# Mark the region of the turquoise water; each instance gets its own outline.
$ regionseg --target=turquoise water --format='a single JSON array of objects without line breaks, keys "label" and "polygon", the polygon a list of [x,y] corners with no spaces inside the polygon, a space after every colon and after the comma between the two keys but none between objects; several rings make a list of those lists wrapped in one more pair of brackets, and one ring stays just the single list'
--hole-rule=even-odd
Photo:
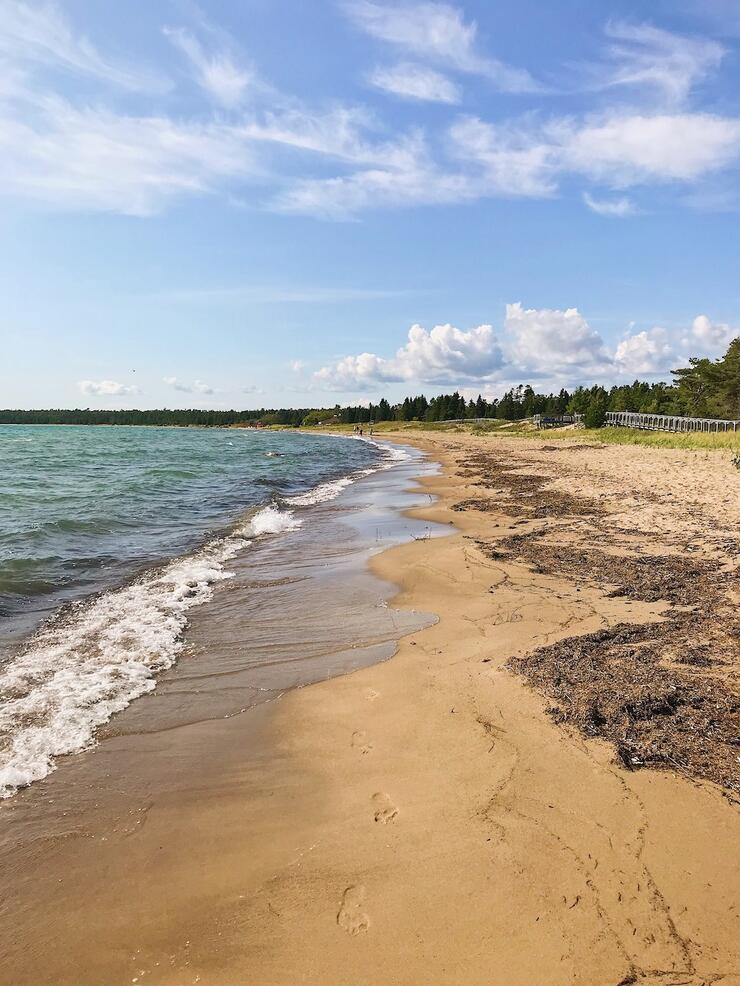
[{"label": "turquoise water", "polygon": [[92,745],[97,728],[140,696],[155,690],[158,674],[172,667],[180,655],[191,609],[211,600],[217,584],[234,579],[238,557],[284,539],[289,553],[291,532],[310,531],[313,513],[356,480],[394,465],[405,453],[357,439],[241,430],[199,430],[129,427],[2,426],[0,434],[0,798],[49,774],[58,757]]},{"label": "turquoise water", "polygon": [[315,488],[317,484],[371,465],[379,460],[379,450],[366,442],[259,431],[124,427],[0,426],[0,659],[3,648],[65,602],[119,583],[152,562],[186,552],[210,534],[237,520],[246,509]]}]

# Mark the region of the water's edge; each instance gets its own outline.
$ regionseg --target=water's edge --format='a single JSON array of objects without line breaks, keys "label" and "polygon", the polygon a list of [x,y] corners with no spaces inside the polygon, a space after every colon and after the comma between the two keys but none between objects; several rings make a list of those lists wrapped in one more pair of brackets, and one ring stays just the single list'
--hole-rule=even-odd
[{"label": "water's edge", "polygon": [[[384,459],[376,465],[321,484],[304,493],[278,499],[246,514],[241,522],[193,552],[146,571],[123,586],[74,603],[45,624],[0,674],[0,688],[10,698],[0,709],[0,735],[7,739],[0,755],[0,797],[6,797],[53,772],[58,758],[94,747],[99,729],[138,698],[153,693],[164,675],[176,665],[182,655],[186,628],[191,622],[191,610],[211,602],[217,587],[233,580],[236,588],[248,549],[279,542],[279,536],[298,531],[314,512],[332,510],[332,503],[357,484],[417,456],[414,450],[376,444]],[[388,640],[378,635],[368,646],[368,655],[388,656]],[[305,667],[300,670],[306,680],[314,680],[328,652],[325,645],[315,656],[316,668],[306,677]],[[249,666],[251,682],[264,676],[264,669],[253,661]],[[288,688],[296,683],[295,668],[285,673]],[[296,559],[282,559],[289,576]],[[265,666],[275,665],[265,643]],[[344,656],[337,660],[337,668],[353,665]],[[196,670],[201,679],[205,674],[202,662]],[[270,674],[280,685],[280,676],[272,669]],[[250,626],[244,626],[244,639],[248,641]],[[359,638],[347,646],[360,648]],[[257,663],[261,652],[255,647]]]}]

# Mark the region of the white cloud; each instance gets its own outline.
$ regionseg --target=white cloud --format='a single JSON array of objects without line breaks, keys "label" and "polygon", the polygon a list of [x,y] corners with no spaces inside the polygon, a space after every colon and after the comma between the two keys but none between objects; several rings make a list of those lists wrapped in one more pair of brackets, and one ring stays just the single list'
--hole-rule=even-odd
[{"label": "white cloud", "polygon": [[442,73],[428,67],[412,63],[400,63],[392,66],[379,66],[370,75],[368,79],[371,85],[383,91],[408,99],[449,104],[460,103],[461,95],[460,87]]},{"label": "white cloud", "polygon": [[119,396],[131,394],[137,394],[141,392],[137,386],[127,386],[118,382],[110,380],[93,381],[89,380],[78,381],[78,386],[82,394],[100,396]]},{"label": "white cloud", "polygon": [[191,393],[193,388],[189,385],[181,382],[174,376],[169,377],[164,377],[163,382],[174,389],[181,392],[187,393]]},{"label": "white cloud", "polygon": [[118,63],[104,57],[86,37],[75,34],[57,5],[53,3],[26,3],[21,0],[0,0],[0,55],[12,62],[31,65],[38,65],[61,69],[80,75],[93,77],[110,84],[132,90],[162,90],[167,86],[162,79],[143,69]]},{"label": "white cloud", "polygon": [[23,102],[15,113],[0,116],[0,190],[45,202],[61,208],[111,211],[140,216],[153,215],[177,195],[212,192],[218,180],[239,175],[246,178],[253,169],[252,159],[240,134],[233,128],[219,124],[177,123],[165,117],[123,116],[101,108],[78,109],[65,100],[47,96],[35,107]]},{"label": "white cloud", "polygon": [[[446,152],[458,165],[455,171],[436,162],[422,137],[412,134],[385,147],[341,139],[334,153],[344,152],[345,161],[372,165],[347,175],[296,180],[271,203],[278,211],[303,213],[324,218],[345,219],[371,208],[399,208],[428,204],[453,204],[500,196],[548,197],[556,194],[563,179],[582,176],[613,191],[643,185],[677,183],[691,185],[740,161],[740,119],[703,113],[641,114],[620,112],[585,118],[557,117],[540,124],[529,119],[494,125],[476,117],[462,117],[449,128]],[[626,198],[606,206],[604,199],[589,193],[592,207],[612,215],[628,213]],[[324,153],[331,153],[330,142],[324,145]]]},{"label": "white cloud", "polygon": [[446,3],[432,2],[394,4],[380,3],[373,0],[351,0],[343,5],[349,16],[357,26],[373,37],[419,56],[441,63],[448,68],[489,77],[502,91],[519,92],[535,91],[539,88],[528,72],[508,66],[497,60],[480,54],[477,49],[477,26],[474,21],[466,22],[462,10]]},{"label": "white cloud", "polygon": [[408,334],[408,343],[397,352],[395,361],[405,379],[416,379],[433,381],[462,380],[488,375],[502,364],[502,352],[491,325],[481,325],[467,331],[462,331],[448,324],[435,326],[429,333],[419,325],[412,326]]},{"label": "white cloud", "polygon": [[657,327],[624,337],[617,347],[615,354],[615,360],[618,372],[624,374],[647,374],[651,375],[665,373],[677,359],[674,343],[665,329]]},{"label": "white cloud", "polygon": [[329,389],[352,390],[375,386],[378,382],[409,381],[441,383],[477,379],[491,374],[502,365],[503,358],[498,341],[491,325],[482,325],[467,331],[462,331],[448,324],[435,326],[430,332],[418,324],[409,329],[407,343],[397,351],[394,358],[388,359],[369,353],[345,357],[318,371],[314,376],[316,383]]},{"label": "white cloud", "polygon": [[255,75],[252,69],[238,64],[233,55],[225,50],[209,53],[195,36],[186,30],[179,28],[165,28],[164,32],[170,41],[185,54],[195,68],[198,84],[218,103],[228,108],[233,108],[242,102],[248,90],[255,83]]},{"label": "white cloud", "polygon": [[726,347],[735,337],[740,336],[740,329],[732,327],[726,323],[714,323],[705,315],[698,315],[692,323],[692,338],[710,350],[715,350]]},{"label": "white cloud", "polygon": [[364,210],[385,207],[401,208],[429,204],[436,205],[458,203],[476,198],[479,192],[465,175],[445,172],[422,154],[418,160],[403,167],[379,167],[358,171],[345,177],[299,180],[273,201],[272,206],[277,211],[310,215],[316,217],[335,220],[351,219]]},{"label": "white cloud", "polygon": [[298,359],[290,361],[289,366],[292,372],[297,373],[302,372],[305,367],[305,361]]},{"label": "white cloud", "polygon": [[215,389],[199,380],[195,380],[194,384],[189,384],[179,381],[177,377],[173,376],[163,377],[163,382],[177,391],[185,393],[197,393],[205,395],[212,395],[218,392]]},{"label": "white cloud", "polygon": [[740,120],[701,113],[638,115],[617,114],[579,126],[560,120],[546,129],[552,142],[561,168],[602,180],[613,187],[624,187],[648,181],[677,181],[690,182],[736,161],[740,153]]},{"label": "white cloud", "polygon": [[348,356],[338,360],[332,365],[323,367],[314,374],[314,380],[319,386],[331,390],[352,391],[374,386],[379,382],[396,381],[401,379],[394,370],[391,361],[369,353],[362,353],[356,356]]},{"label": "white cloud", "polygon": [[509,361],[522,369],[523,373],[557,376],[571,373],[599,372],[610,365],[611,361],[603,340],[597,331],[591,328],[577,308],[560,309],[525,309],[519,302],[506,305],[503,339]]},{"label": "white cloud", "polygon": [[614,199],[598,199],[586,192],[583,195],[583,201],[591,211],[606,217],[615,217],[620,218],[634,214],[635,210],[633,202],[627,197],[621,197]]},{"label": "white cloud", "polygon": [[389,382],[452,386],[471,394],[479,388],[490,394],[494,384],[507,385],[539,379],[541,387],[557,389],[579,383],[615,379],[638,373],[652,375],[665,374],[676,362],[676,352],[670,334],[660,327],[628,335],[612,350],[577,309],[525,309],[521,303],[507,304],[501,332],[497,334],[489,324],[463,332],[449,325],[438,325],[429,332],[417,324],[409,330],[407,343],[391,359],[372,353],[346,356],[314,373],[314,381],[318,388],[348,392],[375,390]]},{"label": "white cloud", "polygon": [[514,125],[493,125],[474,117],[462,117],[450,129],[450,153],[469,168],[478,168],[481,172],[479,182],[468,172],[468,185],[476,189],[476,194],[513,195],[540,197],[551,195],[556,189],[555,149],[543,140]]},{"label": "white cloud", "polygon": [[304,108],[294,108],[277,111],[266,111],[261,117],[248,120],[241,125],[240,133],[251,141],[280,145],[294,149],[335,158],[348,164],[365,165],[381,165],[397,169],[408,168],[425,149],[425,142],[421,133],[416,131],[387,140],[368,139],[368,133],[377,127],[377,123],[368,111],[360,107],[336,106],[326,112],[313,112]]},{"label": "white cloud", "polygon": [[[152,86],[147,73],[104,56],[89,40],[76,34],[56,5],[0,0],[0,194],[22,197],[60,209],[106,211],[137,216],[152,216],[183,197],[220,193],[228,200],[284,212],[345,221],[368,209],[458,204],[498,196],[553,197],[572,178],[590,186],[583,196],[587,206],[602,215],[624,216],[634,208],[622,190],[661,183],[689,185],[695,195],[706,179],[740,162],[740,118],[701,112],[652,112],[623,109],[542,120],[532,115],[495,125],[474,117],[461,117],[444,133],[390,130],[366,108],[339,104],[317,110],[270,89],[235,57],[230,39],[200,19],[199,38],[184,29],[168,29],[168,35],[193,64],[198,81],[221,107],[236,109],[250,95],[260,93],[249,113],[215,113],[201,119],[122,110],[99,95],[59,96],[51,71],[63,70],[129,89]],[[404,98],[456,103],[461,91],[444,71],[473,72],[495,78],[503,88],[533,88],[532,79],[481,54],[476,24],[450,3],[349,0],[345,6],[354,22],[369,35],[408,54],[411,60],[375,70],[371,83]],[[673,106],[720,62],[724,49],[704,39],[684,38],[647,25],[611,25],[612,59],[602,87],[647,86],[669,96]],[[243,186],[260,187],[260,203],[248,197]]]},{"label": "white cloud", "polygon": [[618,113],[580,120],[573,118],[555,118],[541,125],[524,122],[494,125],[476,118],[463,118],[450,129],[451,152],[457,159],[478,170],[481,183],[478,194],[516,194],[534,196],[554,194],[562,178],[569,175],[584,176],[615,189],[646,183],[675,182],[692,183],[737,161],[740,156],[740,120],[697,113],[645,115]]},{"label": "white cloud", "polygon": [[631,24],[620,20],[607,25],[607,34],[612,42],[609,53],[613,66],[606,71],[602,84],[606,87],[621,86],[637,87],[640,91],[650,86],[670,103],[679,104],[685,100],[694,86],[718,68],[726,52],[722,45],[710,39],[679,35],[648,24]]}]

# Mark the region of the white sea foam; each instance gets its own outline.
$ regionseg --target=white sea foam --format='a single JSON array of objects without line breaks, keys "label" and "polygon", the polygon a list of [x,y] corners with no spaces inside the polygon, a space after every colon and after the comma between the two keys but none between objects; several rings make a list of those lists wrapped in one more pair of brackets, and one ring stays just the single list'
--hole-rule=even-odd
[{"label": "white sea foam", "polygon": [[260,509],[240,531],[212,542],[199,551],[118,590],[107,592],[91,601],[74,605],[66,617],[41,630],[18,657],[0,671],[0,799],[10,795],[53,771],[55,758],[93,746],[96,729],[138,697],[155,689],[157,675],[172,666],[182,648],[182,635],[190,609],[210,599],[215,583],[233,577],[224,564],[250,543],[250,538],[293,531],[302,523],[292,512],[272,505]]},{"label": "white sea foam", "polygon": [[92,601],[75,605],[63,620],[58,620],[40,631],[23,652],[0,671],[0,797],[9,797],[15,790],[47,775],[54,767],[54,758],[92,746],[95,729],[139,696],[155,688],[155,675],[173,665],[181,648],[188,610],[209,600],[214,583],[232,577],[223,564],[249,543],[243,536],[235,535],[214,541],[191,556],[173,561],[162,569],[120,589],[104,593]]},{"label": "white sea foam", "polygon": [[274,504],[261,509],[252,519],[244,531],[256,536],[283,533],[294,530],[301,526],[302,521],[294,515],[292,510],[282,510]]},{"label": "white sea foam", "polygon": [[287,503],[297,506],[306,506],[330,501],[336,498],[345,489],[358,480],[373,474],[390,468],[411,457],[404,449],[380,443],[368,438],[357,436],[351,436],[357,440],[365,442],[381,450],[384,454],[384,458],[377,466],[357,471],[329,482],[323,483],[305,493],[285,498]]},{"label": "white sea foam", "polygon": [[[303,523],[293,510],[270,505],[259,510],[241,529],[124,587],[74,605],[66,615],[39,631],[22,652],[0,670],[0,798],[5,798],[55,770],[55,758],[94,746],[96,729],[138,697],[155,689],[157,675],[174,664],[183,646],[182,636],[190,609],[210,599],[215,583],[233,577],[224,565],[256,537],[276,535],[297,529]],[[380,464],[324,484],[288,500],[291,506],[306,506],[332,500],[356,480],[410,458],[403,450],[371,442],[386,453]]]},{"label": "white sea foam", "polygon": [[355,473],[332,481],[321,484],[305,493],[286,498],[286,502],[299,506],[306,506],[329,501],[335,498],[346,488],[351,485],[362,475],[368,475],[376,470],[368,469],[359,474]]}]

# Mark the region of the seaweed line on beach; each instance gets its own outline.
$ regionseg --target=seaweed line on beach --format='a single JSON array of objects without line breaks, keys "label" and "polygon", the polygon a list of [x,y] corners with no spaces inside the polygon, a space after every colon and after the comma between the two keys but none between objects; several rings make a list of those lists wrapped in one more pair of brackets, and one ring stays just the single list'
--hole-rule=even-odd
[{"label": "seaweed line on beach", "polygon": [[[664,602],[667,608],[659,622],[621,624],[592,633],[567,638],[508,661],[507,665],[551,701],[548,711],[555,721],[578,729],[582,734],[612,742],[621,765],[630,770],[649,767],[679,770],[690,777],[707,779],[740,796],[740,698],[737,687],[737,670],[740,665],[740,622],[729,596],[737,581],[730,565],[697,556],[691,552],[639,554],[626,550],[607,523],[603,504],[547,489],[552,477],[520,472],[521,464],[482,453],[467,460],[462,475],[474,485],[496,490],[506,498],[472,497],[457,504],[455,510],[473,509],[541,519],[589,516],[589,546],[585,546],[568,530],[569,541],[557,540],[564,528],[552,526],[476,543],[488,557],[526,565],[534,572],[596,587],[610,596],[653,603]],[[601,549],[618,543],[621,554]]]}]

